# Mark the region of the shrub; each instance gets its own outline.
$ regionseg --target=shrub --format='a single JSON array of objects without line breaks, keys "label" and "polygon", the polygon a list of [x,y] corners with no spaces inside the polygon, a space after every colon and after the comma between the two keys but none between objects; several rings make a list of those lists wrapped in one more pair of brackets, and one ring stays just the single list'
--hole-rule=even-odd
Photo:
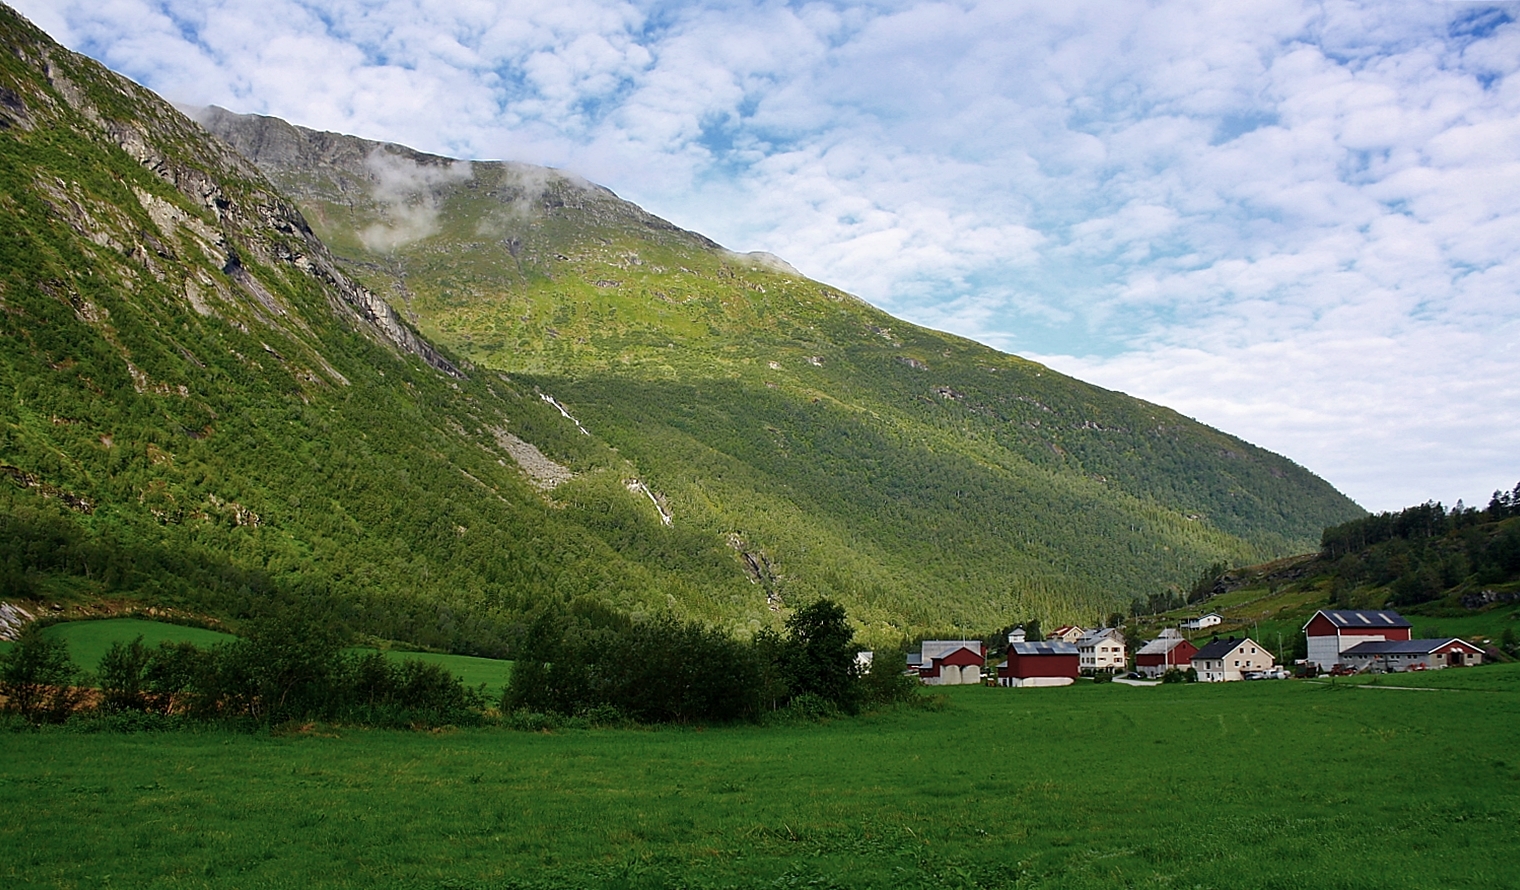
[{"label": "shrub", "polygon": [[109,714],[129,711],[140,712],[149,710],[147,670],[151,655],[140,634],[129,643],[114,642],[100,662],[98,681],[101,694],[100,707]]},{"label": "shrub", "polygon": [[67,719],[83,700],[84,692],[74,687],[79,674],[69,657],[66,642],[44,636],[30,624],[15,642],[9,652],[0,655],[0,695],[5,696],[5,710],[20,715],[31,724],[60,723]]},{"label": "shrub", "polygon": [[[1186,675],[1183,671],[1175,667],[1171,667],[1166,670],[1162,676],[1161,681],[1164,684],[1171,684],[1188,682]],[[1194,670],[1190,667],[1189,670]]]}]

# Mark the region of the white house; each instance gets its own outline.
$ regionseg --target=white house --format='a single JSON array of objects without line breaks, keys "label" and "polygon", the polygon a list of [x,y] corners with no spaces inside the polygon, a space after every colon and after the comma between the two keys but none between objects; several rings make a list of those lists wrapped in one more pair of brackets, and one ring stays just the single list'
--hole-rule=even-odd
[{"label": "white house", "polygon": [[1223,616],[1216,612],[1211,612],[1195,618],[1185,620],[1181,622],[1181,627],[1185,629],[1196,630],[1204,629],[1220,625],[1224,621]]},{"label": "white house", "polygon": [[1116,628],[1102,628],[1085,633],[1077,642],[1080,669],[1084,672],[1123,670],[1126,665],[1126,645],[1122,632]]},{"label": "white house", "polygon": [[1275,667],[1273,654],[1249,638],[1237,639],[1233,637],[1210,642],[1201,648],[1191,659],[1191,664],[1197,673],[1200,682],[1216,682],[1239,681],[1244,679],[1244,672],[1269,670]]}]

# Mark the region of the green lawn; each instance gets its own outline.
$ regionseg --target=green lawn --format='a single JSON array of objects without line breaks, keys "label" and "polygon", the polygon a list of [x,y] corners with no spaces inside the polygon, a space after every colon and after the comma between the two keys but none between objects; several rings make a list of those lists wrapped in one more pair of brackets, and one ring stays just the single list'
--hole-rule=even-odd
[{"label": "green lawn", "polygon": [[390,650],[386,654],[394,660],[416,660],[439,664],[468,686],[474,687],[484,683],[487,687],[487,692],[493,701],[499,699],[510,677],[512,661],[460,655]]},{"label": "green lawn", "polygon": [[205,648],[235,639],[230,634],[199,628],[133,618],[108,619],[73,621],[53,625],[44,629],[44,634],[67,642],[71,659],[84,670],[94,671],[114,641],[129,642],[140,634],[148,646],[156,646],[161,642],[189,642]]},{"label": "green lawn", "polygon": [[[205,647],[229,641],[235,638],[227,633],[134,618],[71,621],[50,626],[43,631],[46,635],[64,640],[68,643],[71,659],[84,670],[95,671],[113,641],[128,642],[140,634],[148,646],[155,646],[162,642],[190,642]],[[510,676],[511,661],[436,653],[391,650],[386,653],[394,660],[414,659],[442,665],[467,685],[474,686],[484,683],[493,700],[499,697]],[[11,644],[0,641],[0,652],[6,651]]]},{"label": "green lawn", "polygon": [[1292,681],[1136,688],[1101,683],[1046,690],[951,689],[943,712],[903,711],[821,725],[532,733],[485,729],[438,734],[344,730],[325,735],[248,736],[216,731],[126,735],[49,732],[0,735],[0,884],[16,887],[862,887],[1491,888],[1520,886],[1513,864],[1520,813],[1520,761],[1512,744],[1520,719],[1520,669],[1502,666],[1443,673],[1477,688],[1437,693],[1364,690]]}]

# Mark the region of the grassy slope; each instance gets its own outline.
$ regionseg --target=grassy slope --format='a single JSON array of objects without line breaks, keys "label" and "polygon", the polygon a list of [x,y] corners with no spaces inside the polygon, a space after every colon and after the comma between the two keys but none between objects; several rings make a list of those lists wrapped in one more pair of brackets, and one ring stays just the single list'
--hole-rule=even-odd
[{"label": "grassy slope", "polygon": [[[0,54],[0,83],[21,101],[23,117],[0,134],[0,462],[11,468],[0,486],[0,595],[45,597],[65,603],[104,595],[233,615],[274,586],[328,587],[346,596],[362,631],[463,651],[501,652],[521,612],[546,597],[594,596],[631,611],[674,607],[716,621],[768,620],[773,617],[722,539],[664,530],[648,503],[615,483],[633,470],[603,444],[586,440],[528,388],[483,373],[458,382],[391,348],[310,271],[314,245],[262,176],[154,96],[59,48],[4,10],[0,24],[11,52]],[[530,439],[583,472],[566,505],[537,493],[496,440],[496,428]],[[230,251],[257,288],[225,271]],[[196,184],[211,183],[222,205],[204,199]],[[121,148],[148,144],[146,164]]]},{"label": "grassy slope", "polygon": [[[322,207],[314,208],[352,268],[414,310],[418,324],[476,360],[458,381],[389,344],[393,337],[359,314],[325,247],[265,176],[151,94],[66,51],[5,10],[0,83],[7,91],[0,141],[0,490],[0,595],[69,603],[106,597],[234,618],[274,588],[332,589],[344,597],[357,630],[460,652],[504,654],[529,610],[547,598],[595,597],[632,612],[671,609],[743,631],[778,622],[788,605],[826,594],[840,598],[874,643],[917,632],[1002,625],[1014,615],[1083,620],[1215,561],[1278,551],[1356,508],[1301,468],[1158,408],[1068,380],[1027,362],[900,323],[827,287],[726,254],[597,190],[551,176],[528,189],[523,169],[479,164],[474,179],[439,192],[436,235],[393,254],[369,252]],[[534,489],[501,443],[508,431],[577,473],[549,496]],[[538,397],[541,389],[564,399],[595,434],[586,436]],[[632,481],[642,479],[677,517],[668,529]],[[762,567],[752,583],[740,552]]]},{"label": "grassy slope", "polygon": [[971,342],[903,323],[831,288],[685,233],[599,189],[529,165],[476,162],[468,167],[395,147],[214,111],[204,119],[290,192],[351,271],[404,307],[423,331],[479,365],[500,369],[557,397],[598,437],[640,468],[682,523],[720,535],[737,534],[777,565],[781,596],[840,595],[868,623],[904,614],[919,626],[998,624],[1011,613],[1063,614],[1086,621],[1127,594],[1162,587],[1215,558],[1240,562],[1291,551],[1317,539],[1322,523],[1357,514],[1356,507],[1302,468],[1164,409],[1093,387]]},{"label": "grassy slope", "polygon": [[557,735],[478,731],[436,736],[386,732],[271,738],[205,733],[127,736],[48,733],[10,736],[0,766],[0,807],[26,817],[0,823],[0,874],[9,886],[69,887],[99,884],[217,887],[400,886],[505,887],[903,887],[1514,887],[1509,861],[1520,804],[1520,772],[1509,743],[1520,712],[1513,668],[1455,670],[1490,689],[1434,693],[1354,690],[1295,682],[1134,688],[1084,685],[1058,690],[955,689],[943,713],[903,712],[824,725],[684,731],[585,731]]},{"label": "grassy slope", "polygon": [[[1192,606],[1130,622],[1142,638],[1151,639],[1162,627],[1175,626],[1180,620],[1214,610],[1226,619],[1221,626],[1191,635],[1202,640],[1214,635],[1247,634],[1274,648],[1301,636],[1303,626],[1316,610],[1328,608],[1396,609],[1411,622],[1415,638],[1461,637],[1488,647],[1499,642],[1506,629],[1520,632],[1520,603],[1493,603],[1475,609],[1462,606],[1464,596],[1484,590],[1506,593],[1520,592],[1520,575],[1487,567],[1480,572],[1472,572],[1486,546],[1507,535],[1511,541],[1520,529],[1520,517],[1471,524],[1441,536],[1411,542],[1397,539],[1376,544],[1337,561],[1318,552],[1231,570],[1214,581],[1219,594]],[[1397,582],[1429,564],[1439,566],[1455,558],[1460,568],[1428,602],[1400,604],[1395,594]]]}]

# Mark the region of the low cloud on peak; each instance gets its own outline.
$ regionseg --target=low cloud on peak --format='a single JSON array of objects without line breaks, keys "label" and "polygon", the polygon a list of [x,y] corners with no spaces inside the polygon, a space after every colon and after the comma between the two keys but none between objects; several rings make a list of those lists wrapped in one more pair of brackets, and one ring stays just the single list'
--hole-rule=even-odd
[{"label": "low cloud on peak", "polygon": [[[574,170],[663,216],[741,250],[763,250],[905,317],[1027,354],[1100,383],[1166,404],[1295,458],[1373,509],[1394,508],[1432,498],[1478,502],[1520,478],[1520,154],[1520,3],[1253,0],[1151,4],[979,2],[807,3],[554,0],[444,4],[418,0],[354,4],[269,0],[254,7],[228,0],[23,0],[15,5],[61,40],[178,101],[221,105],[457,157],[499,157]],[[407,234],[426,229],[426,211],[402,201],[395,212]]]}]

